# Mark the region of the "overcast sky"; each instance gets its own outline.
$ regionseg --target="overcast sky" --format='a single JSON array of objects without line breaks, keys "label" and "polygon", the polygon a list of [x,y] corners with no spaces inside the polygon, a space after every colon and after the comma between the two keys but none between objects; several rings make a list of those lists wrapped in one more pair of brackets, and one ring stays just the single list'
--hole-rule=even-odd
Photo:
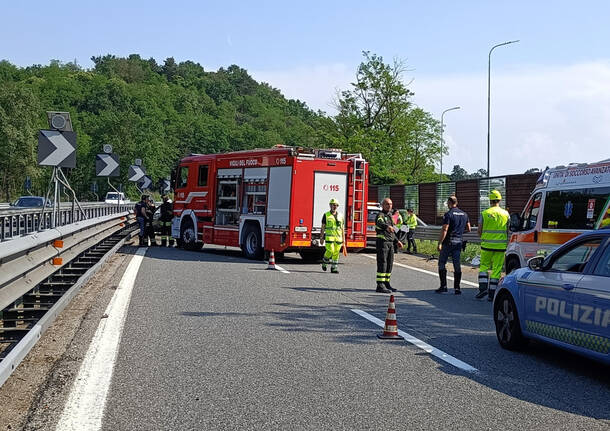
[{"label": "overcast sky", "polygon": [[123,1],[87,2],[67,0],[62,2],[35,1],[5,3],[0,19],[1,58],[18,65],[47,64],[51,58],[92,67],[90,56],[109,54],[123,56],[135,53],[162,61],[167,57],[198,62],[211,71],[234,63],[246,69],[258,80],[266,81],[289,97],[305,101],[311,107],[333,114],[332,101],[337,91],[348,88],[365,49],[383,56],[389,63],[394,57],[405,60],[410,70],[403,77],[415,94],[413,102],[440,120],[442,110],[460,105],[461,109],[445,114],[445,140],[450,152],[442,162],[446,173],[457,163],[471,172],[487,165],[487,67],[489,48],[498,43],[517,39],[521,42],[497,48],[492,54],[491,81],[491,175],[519,173],[533,167],[610,159],[610,29],[610,1],[522,1],[500,2],[478,1],[324,1],[292,2],[282,1],[216,2],[194,1]]}]

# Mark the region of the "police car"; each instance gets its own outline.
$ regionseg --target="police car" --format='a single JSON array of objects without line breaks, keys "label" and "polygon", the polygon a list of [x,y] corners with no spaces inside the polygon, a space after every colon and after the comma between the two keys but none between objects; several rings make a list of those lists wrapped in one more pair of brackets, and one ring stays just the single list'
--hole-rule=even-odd
[{"label": "police car", "polygon": [[503,348],[514,350],[524,347],[528,339],[538,339],[578,353],[591,358],[610,364],[610,228],[585,233],[571,240],[547,256],[533,257],[528,262],[528,267],[516,270],[502,279],[494,299],[493,314],[498,341]]}]

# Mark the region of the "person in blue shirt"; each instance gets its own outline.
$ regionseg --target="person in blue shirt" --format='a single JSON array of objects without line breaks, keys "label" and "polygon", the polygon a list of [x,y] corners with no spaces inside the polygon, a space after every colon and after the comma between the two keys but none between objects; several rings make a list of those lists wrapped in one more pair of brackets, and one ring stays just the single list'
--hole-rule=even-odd
[{"label": "person in blue shirt", "polygon": [[440,281],[440,287],[434,291],[437,293],[444,293],[448,291],[447,286],[447,273],[446,266],[449,256],[451,256],[454,269],[454,292],[456,295],[461,294],[460,285],[462,275],[460,261],[464,232],[470,232],[471,228],[468,215],[463,211],[457,207],[458,199],[453,195],[448,197],[447,204],[449,211],[444,214],[442,227],[438,243],[439,257],[438,270]]}]

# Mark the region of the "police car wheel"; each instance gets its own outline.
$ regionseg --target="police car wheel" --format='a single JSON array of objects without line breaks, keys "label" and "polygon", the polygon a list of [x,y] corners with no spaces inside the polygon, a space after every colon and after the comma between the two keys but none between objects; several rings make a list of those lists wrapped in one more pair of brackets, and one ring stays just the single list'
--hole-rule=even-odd
[{"label": "police car wheel", "polygon": [[501,346],[508,350],[518,350],[523,348],[526,344],[526,340],[523,336],[521,331],[517,309],[513,299],[511,295],[505,292],[501,292],[494,302],[494,321],[496,329],[497,338]]}]

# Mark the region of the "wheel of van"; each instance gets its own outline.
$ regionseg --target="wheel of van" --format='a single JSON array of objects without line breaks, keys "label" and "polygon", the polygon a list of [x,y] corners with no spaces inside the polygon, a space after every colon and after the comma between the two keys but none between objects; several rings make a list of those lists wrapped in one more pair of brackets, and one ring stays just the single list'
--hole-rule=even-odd
[{"label": "wheel of van", "polygon": [[527,340],[523,335],[521,329],[517,309],[514,300],[508,292],[504,291],[499,294],[494,303],[494,314],[493,314],[497,338],[500,344],[504,349],[511,350],[519,350],[525,347]]},{"label": "wheel of van", "polygon": [[197,237],[195,229],[191,220],[187,218],[182,224],[180,233],[179,246],[183,247],[184,249],[194,251],[199,250],[203,247],[203,243],[197,241]]},{"label": "wheel of van", "polygon": [[323,257],[325,252],[325,248],[321,248],[319,249],[316,248],[312,249],[304,249],[298,252],[303,260],[310,263],[315,263],[321,261]]},{"label": "wheel of van", "polygon": [[262,246],[262,238],[260,230],[261,229],[257,226],[250,223],[245,226],[243,236],[243,241],[241,247],[243,253],[246,258],[256,260],[262,260],[264,255],[264,250]]},{"label": "wheel of van", "polygon": [[511,257],[507,260],[506,265],[506,274],[509,274],[514,271],[520,268],[520,263],[517,257]]}]

